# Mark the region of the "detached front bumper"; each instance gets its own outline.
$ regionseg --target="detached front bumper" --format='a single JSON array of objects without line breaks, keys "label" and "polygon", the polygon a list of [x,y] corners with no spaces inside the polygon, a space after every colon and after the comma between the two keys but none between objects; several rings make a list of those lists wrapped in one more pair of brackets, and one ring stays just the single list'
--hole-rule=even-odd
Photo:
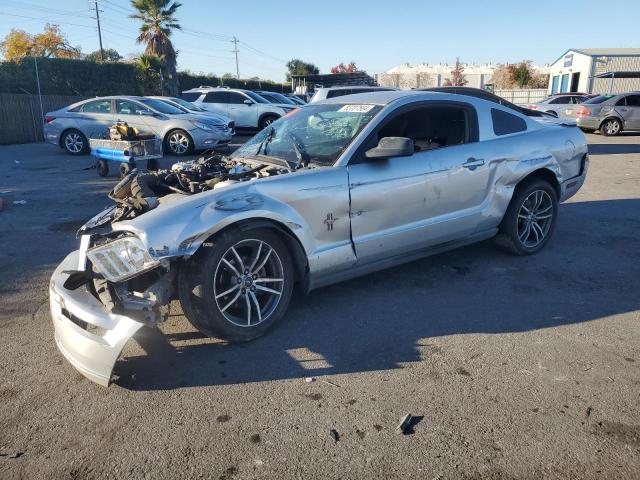
[{"label": "detached front bumper", "polygon": [[126,316],[111,313],[89,292],[83,287],[73,290],[65,289],[64,284],[69,275],[66,271],[75,271],[78,266],[79,252],[75,251],[68,255],[53,273],[50,283],[50,309],[55,331],[55,340],[60,351],[69,362],[82,374],[89,379],[103,386],[109,385],[113,367],[126,343],[144,325]]}]

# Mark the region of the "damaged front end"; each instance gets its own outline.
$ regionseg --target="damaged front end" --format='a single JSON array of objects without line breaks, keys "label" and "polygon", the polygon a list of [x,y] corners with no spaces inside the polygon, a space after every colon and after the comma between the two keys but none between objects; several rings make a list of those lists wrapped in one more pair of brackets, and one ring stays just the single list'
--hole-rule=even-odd
[{"label": "damaged front end", "polygon": [[182,257],[148,247],[135,233],[118,228],[118,222],[131,220],[155,209],[164,202],[170,203],[180,199],[235,183],[283,173],[287,170],[278,166],[237,162],[214,154],[191,162],[179,162],[170,169],[153,172],[133,172],[121,180],[108,195],[116,204],[90,219],[78,232],[80,249],[68,255],[53,273],[50,284],[50,307],[54,325],[56,342],[61,352],[78,371],[91,380],[103,386],[109,385],[114,365],[128,340],[144,325],[156,326],[166,318],[167,306],[174,296],[176,271]]}]

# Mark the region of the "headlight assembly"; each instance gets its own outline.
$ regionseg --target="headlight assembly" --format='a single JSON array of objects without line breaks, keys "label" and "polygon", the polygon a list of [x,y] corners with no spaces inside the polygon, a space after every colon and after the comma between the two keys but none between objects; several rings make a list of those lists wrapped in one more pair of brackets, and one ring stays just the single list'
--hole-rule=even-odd
[{"label": "headlight assembly", "polygon": [[144,246],[141,240],[136,237],[124,237],[91,249],[87,251],[87,256],[92,263],[107,280],[113,282],[120,282],[154,268],[160,264],[160,262],[152,258]]},{"label": "headlight assembly", "polygon": [[194,120],[192,120],[189,122],[195,126],[195,127],[208,131],[213,131],[214,129],[214,127],[210,125]]}]

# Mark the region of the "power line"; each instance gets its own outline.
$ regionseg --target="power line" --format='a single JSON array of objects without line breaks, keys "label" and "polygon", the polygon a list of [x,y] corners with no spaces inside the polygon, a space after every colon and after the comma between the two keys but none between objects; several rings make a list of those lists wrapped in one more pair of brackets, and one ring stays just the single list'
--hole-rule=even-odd
[{"label": "power line", "polygon": [[[47,18],[37,17],[6,13],[2,15],[4,15],[35,20],[40,20],[49,21],[51,20]],[[86,25],[60,21],[55,21],[55,24],[59,24],[68,25],[86,28],[94,29],[96,27]]]}]

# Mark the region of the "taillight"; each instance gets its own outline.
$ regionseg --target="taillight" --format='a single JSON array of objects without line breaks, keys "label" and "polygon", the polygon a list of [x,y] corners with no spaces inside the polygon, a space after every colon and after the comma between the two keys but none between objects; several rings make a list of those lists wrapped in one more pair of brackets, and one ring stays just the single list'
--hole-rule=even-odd
[{"label": "taillight", "polygon": [[47,116],[44,117],[44,123],[47,124],[52,122],[56,117],[47,115]]},{"label": "taillight", "polygon": [[582,107],[576,112],[576,116],[583,116],[585,117],[590,115],[590,114],[589,110],[585,107]]}]

